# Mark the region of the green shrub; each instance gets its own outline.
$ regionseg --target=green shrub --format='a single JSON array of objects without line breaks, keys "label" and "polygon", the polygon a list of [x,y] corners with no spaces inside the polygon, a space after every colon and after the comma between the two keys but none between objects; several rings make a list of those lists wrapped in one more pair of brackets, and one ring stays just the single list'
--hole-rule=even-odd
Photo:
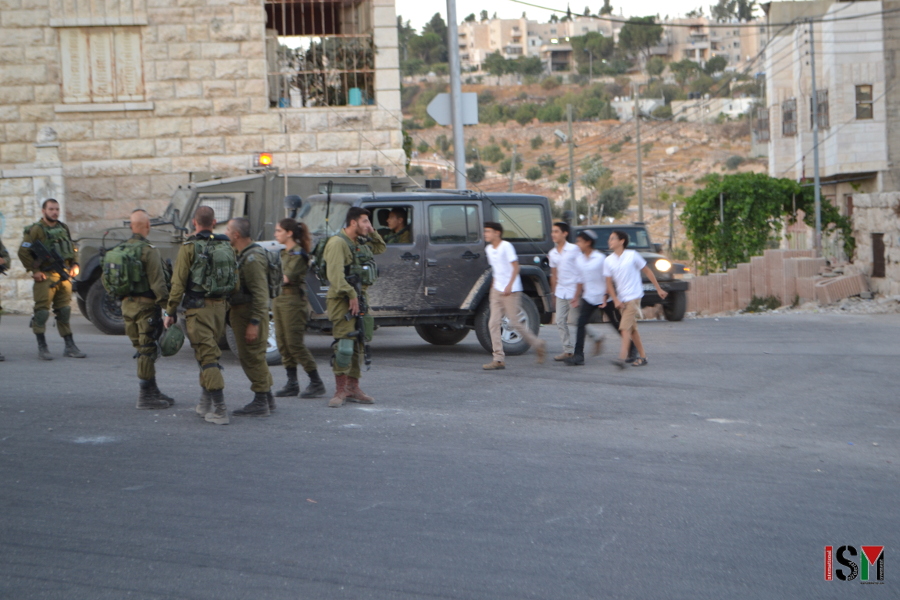
[{"label": "green shrub", "polygon": [[474,183],[480,183],[484,178],[486,173],[486,169],[480,162],[476,162],[473,166],[467,169],[466,173],[469,180]]},{"label": "green shrub", "polygon": [[673,115],[671,105],[664,105],[653,110],[652,116],[658,119],[670,119]]},{"label": "green shrub", "polygon": [[419,153],[423,154],[429,151],[430,147],[428,143],[423,140],[418,144],[417,149]]},{"label": "green shrub", "polygon": [[409,176],[424,175],[424,170],[421,166],[417,165],[414,165],[409,168],[408,173]]},{"label": "green shrub", "polygon": [[498,144],[492,143],[481,149],[481,159],[489,163],[496,163],[504,159],[505,155]]},{"label": "green shrub", "polygon": [[541,135],[538,135],[530,140],[530,145],[533,150],[539,149],[544,143],[544,141]]},{"label": "green shrub", "polygon": [[555,76],[551,77],[547,77],[541,81],[541,87],[545,90],[551,90],[556,88],[560,86],[562,82],[561,77]]},{"label": "green shrub", "polygon": [[526,178],[531,181],[534,181],[542,177],[542,169],[538,166],[532,166],[528,168],[526,174]]},{"label": "green shrub", "polygon": [[738,168],[742,164],[746,161],[743,157],[737,155],[733,155],[728,158],[725,163],[726,167],[730,170],[734,170]]},{"label": "green shrub", "polygon": [[770,310],[774,310],[780,307],[781,303],[777,297],[771,295],[764,297],[753,296],[750,302],[744,312],[754,313],[763,312]]}]

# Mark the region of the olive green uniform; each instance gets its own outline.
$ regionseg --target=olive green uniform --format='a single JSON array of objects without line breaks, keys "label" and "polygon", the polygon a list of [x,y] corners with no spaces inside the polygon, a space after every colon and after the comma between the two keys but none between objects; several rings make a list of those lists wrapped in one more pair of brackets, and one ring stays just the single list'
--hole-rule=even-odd
[{"label": "olive green uniform", "polygon": [[314,357],[305,345],[304,340],[310,309],[307,297],[306,277],[308,272],[309,256],[298,247],[291,250],[283,249],[281,253],[282,269],[287,282],[282,284],[282,293],[273,300],[273,308],[277,343],[284,368],[289,369],[295,368],[299,363],[307,374],[316,371],[317,367]]},{"label": "olive green uniform", "polygon": [[72,293],[72,281],[62,281],[60,275],[52,270],[49,263],[37,261],[29,248],[34,241],[39,240],[51,250],[55,250],[64,261],[67,270],[75,264],[76,250],[68,228],[64,223],[58,221],[54,226],[48,226],[43,220],[33,224],[25,233],[17,255],[27,271],[33,274],[43,272],[47,278],[43,281],[34,283],[33,289],[34,305],[32,327],[34,334],[44,334],[51,307],[56,317],[57,328],[61,338],[72,334],[70,324]]},{"label": "olive green uniform", "polygon": [[125,325],[125,331],[137,353],[137,375],[140,380],[152,380],[155,376],[155,362],[158,356],[158,352],[155,335],[157,330],[156,321],[161,318],[161,312],[166,308],[169,292],[165,277],[164,264],[159,250],[147,242],[146,238],[136,233],[125,244],[143,244],[140,258],[146,283],[150,290],[140,294],[122,297],[121,308]]},{"label": "olive green uniform", "polygon": [[[327,278],[330,284],[326,299],[327,312],[333,328],[333,337],[337,340],[343,339],[356,330],[356,321],[345,318],[350,308],[349,301],[357,297],[356,290],[345,280],[345,268],[353,264],[358,264],[356,256],[362,244],[352,241],[342,232],[331,237],[326,244],[323,257],[327,268]],[[334,375],[346,375],[354,379],[360,379],[361,344],[355,344],[350,367],[340,368],[335,360],[333,367]],[[384,241],[377,232],[373,232],[366,245],[374,256],[383,253],[386,249]],[[367,286],[363,286],[362,291],[365,296]]]},{"label": "olive green uniform", "polygon": [[[0,273],[2,273],[9,269],[10,263],[10,257],[8,252],[1,240],[0,241],[0,259],[3,259],[5,261],[3,265],[0,265]],[[2,315],[2,304],[0,304],[0,315]],[[0,354],[0,360],[4,360],[2,354]]]},{"label": "olive green uniform", "polygon": [[207,391],[224,390],[224,381],[218,361],[221,355],[218,343],[224,333],[226,314],[226,302],[224,298],[207,298],[202,290],[195,289],[190,280],[191,268],[196,258],[194,242],[201,239],[217,239],[229,245],[227,237],[214,234],[207,230],[190,237],[180,248],[173,271],[172,282],[166,313],[170,316],[175,316],[177,308],[184,296],[186,310],[185,315],[186,332],[200,369],[200,386]]},{"label": "olive green uniform", "polygon": [[[269,314],[268,259],[263,248],[254,243],[248,246],[238,254],[237,261],[239,276],[239,291],[231,296],[230,322],[238,349],[238,356],[242,367],[251,384],[251,391],[256,392],[270,392],[273,381],[266,359],[266,354],[269,329]],[[259,334],[256,342],[249,344],[245,340],[246,328],[252,324],[259,325]]]},{"label": "olive green uniform", "polygon": [[385,229],[379,230],[379,233],[382,237],[385,244],[405,244],[412,243],[412,235],[409,226],[407,226],[396,232],[390,229]]}]

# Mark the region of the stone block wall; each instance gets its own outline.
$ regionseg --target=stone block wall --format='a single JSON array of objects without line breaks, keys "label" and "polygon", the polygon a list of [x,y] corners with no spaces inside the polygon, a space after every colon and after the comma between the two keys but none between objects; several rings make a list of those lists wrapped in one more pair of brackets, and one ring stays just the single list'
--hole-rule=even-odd
[{"label": "stone block wall", "polygon": [[[868,278],[873,290],[888,295],[900,295],[900,215],[900,192],[875,194],[854,194],[853,199],[853,235],[856,240],[855,263]],[[885,269],[885,278],[872,278],[873,256],[872,234],[883,234]]]},{"label": "stone block wall", "polygon": [[[66,188],[68,220],[76,236],[86,225],[113,224],[138,206],[159,213],[176,187],[189,181],[191,172],[213,172],[236,176],[245,172],[258,152],[273,151],[278,168],[292,172],[344,171],[348,167],[379,165],[389,174],[403,175],[405,162],[402,146],[396,18],[393,0],[369,0],[376,50],[375,105],[284,109],[268,107],[265,19],[263,0],[132,0],[140,8],[124,24],[140,29],[144,101],[94,104],[66,104],[62,95],[62,54],[59,34],[70,15],[59,14],[60,6],[72,7],[58,0],[29,3],[25,0],[2,0],[0,15],[0,170],[36,162],[35,133],[48,125],[57,132]],[[0,212],[12,210],[0,203]]]}]

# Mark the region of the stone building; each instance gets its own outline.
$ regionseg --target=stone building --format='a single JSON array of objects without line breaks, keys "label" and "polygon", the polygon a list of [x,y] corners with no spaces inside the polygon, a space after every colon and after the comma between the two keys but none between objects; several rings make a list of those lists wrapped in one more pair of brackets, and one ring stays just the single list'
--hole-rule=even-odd
[{"label": "stone building", "polygon": [[[387,174],[403,175],[405,160],[402,144],[396,16],[392,0],[2,0],[0,15],[0,236],[15,252],[25,225],[40,218],[39,202],[51,195],[61,200],[64,213],[76,236],[86,227],[116,223],[137,207],[161,212],[177,185],[212,175],[237,175],[251,167],[258,152],[272,152],[276,167],[287,172],[343,172],[348,167],[382,166]],[[18,291],[5,281],[1,287],[5,297],[24,295],[24,279]],[[22,277],[22,267],[14,260],[13,279]]]}]

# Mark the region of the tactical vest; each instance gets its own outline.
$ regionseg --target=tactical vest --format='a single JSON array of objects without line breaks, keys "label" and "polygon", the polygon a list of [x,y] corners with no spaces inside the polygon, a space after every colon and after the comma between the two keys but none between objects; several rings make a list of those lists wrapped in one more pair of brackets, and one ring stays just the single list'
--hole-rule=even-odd
[{"label": "tactical vest", "polygon": [[122,243],[107,251],[103,257],[101,281],[108,294],[117,298],[129,296],[142,296],[151,291],[150,283],[145,271],[141,258],[144,248],[150,244],[146,240],[141,240],[135,243]]},{"label": "tactical vest", "polygon": [[39,221],[26,227],[23,233],[23,237],[28,236],[35,225],[40,226],[44,232],[46,237],[46,244],[49,250],[55,250],[64,261],[70,261],[74,262],[76,258],[76,251],[67,226],[61,222],[57,222],[57,226],[50,228],[43,221]]},{"label": "tactical vest", "polygon": [[184,243],[194,245],[195,257],[190,269],[190,283],[189,290],[195,295],[200,295],[210,298],[221,298],[232,293],[235,287],[236,256],[230,242],[217,236],[206,238],[190,240]]},{"label": "tactical vest", "polygon": [[355,243],[341,231],[337,235],[343,238],[350,248],[352,257],[352,261],[350,265],[345,266],[345,277],[358,276],[362,285],[367,286],[374,284],[378,277],[377,268],[372,250],[368,244],[360,243]]},{"label": "tactical vest", "polygon": [[[283,282],[283,274],[281,258],[278,253],[269,251],[255,243],[248,247],[238,260],[237,265],[239,269],[251,253],[266,261],[268,290],[270,299],[275,298],[281,294]],[[246,288],[243,277],[241,277],[239,297],[232,297],[232,304],[239,304],[251,301],[251,296],[250,291]]]}]

